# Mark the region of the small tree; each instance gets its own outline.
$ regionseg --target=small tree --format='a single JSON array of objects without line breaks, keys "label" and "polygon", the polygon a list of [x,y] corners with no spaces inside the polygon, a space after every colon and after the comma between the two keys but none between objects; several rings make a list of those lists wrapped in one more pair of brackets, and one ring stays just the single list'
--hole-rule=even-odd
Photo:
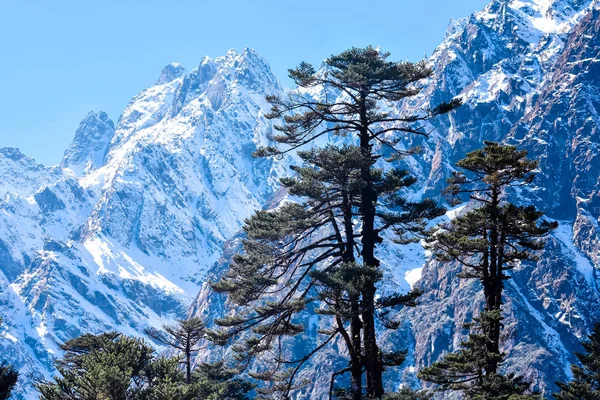
[{"label": "small tree", "polygon": [[172,326],[164,325],[162,331],[150,328],[144,330],[149,336],[163,344],[179,351],[183,353],[184,359],[181,363],[185,364],[186,378],[186,383],[191,383],[192,365],[192,356],[199,351],[198,344],[205,336],[205,325],[201,318],[195,317],[185,320],[178,320],[176,325]]},{"label": "small tree", "polygon": [[471,152],[456,164],[466,172],[457,172],[450,178],[448,192],[455,198],[463,194],[479,206],[441,226],[438,233],[432,237],[428,245],[440,262],[458,262],[464,268],[459,277],[477,279],[482,283],[485,302],[484,310],[470,327],[474,330],[460,350],[445,357],[420,373],[421,379],[438,384],[442,390],[460,390],[468,394],[469,398],[501,399],[523,394],[528,386],[517,377],[499,375],[497,366],[503,361],[503,355],[500,351],[500,339],[504,283],[511,276],[506,273],[519,262],[536,259],[534,251],[542,249],[544,245],[543,238],[558,225],[542,220],[543,213],[532,206],[518,206],[507,200],[508,189],[526,185],[532,182],[538,162],[526,159],[527,152],[517,150],[515,146],[502,145],[494,142],[485,142],[483,149]]},{"label": "small tree", "polygon": [[560,389],[559,393],[553,395],[558,400],[600,400],[600,323],[596,323],[594,327],[593,331],[588,337],[588,341],[582,342],[585,353],[575,353],[581,364],[579,365],[572,364],[573,380],[567,383],[556,382]]},{"label": "small tree", "polygon": [[191,383],[187,383],[183,373],[178,368],[180,360],[176,358],[156,358],[152,348],[140,339],[130,338],[114,331],[98,335],[86,334],[60,345],[65,354],[55,364],[60,374],[51,382],[43,382],[36,385],[42,400],[192,400],[200,399],[213,400],[248,400],[247,394],[254,386],[238,377],[235,371],[225,368],[222,363],[202,364],[194,371]]}]

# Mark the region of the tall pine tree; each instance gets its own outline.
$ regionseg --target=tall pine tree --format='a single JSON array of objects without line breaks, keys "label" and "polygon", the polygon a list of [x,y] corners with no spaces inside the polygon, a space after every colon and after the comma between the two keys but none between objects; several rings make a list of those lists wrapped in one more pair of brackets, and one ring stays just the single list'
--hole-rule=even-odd
[{"label": "tall pine tree", "polygon": [[420,373],[421,379],[438,384],[442,389],[461,390],[471,398],[500,399],[523,394],[528,386],[517,377],[498,374],[498,367],[504,358],[500,348],[504,283],[511,276],[506,273],[518,263],[537,259],[534,252],[543,248],[543,239],[557,224],[542,220],[543,213],[532,206],[518,206],[508,201],[509,189],[527,185],[532,182],[538,163],[526,158],[527,152],[517,150],[515,146],[504,145],[487,141],[482,149],[471,152],[456,164],[465,172],[456,172],[449,180],[448,192],[456,199],[465,195],[476,207],[444,225],[430,241],[430,248],[440,262],[456,262],[464,267],[460,277],[470,279],[478,279],[482,285],[485,302],[484,310],[470,327],[474,330],[460,350],[445,357]]},{"label": "tall pine tree", "polygon": [[572,365],[573,379],[567,383],[556,382],[561,390],[553,396],[558,400],[600,400],[600,323],[596,323],[594,327],[593,331],[588,337],[589,340],[581,343],[586,353],[575,353],[581,365]]},{"label": "tall pine tree", "polygon": [[[359,213],[361,191],[365,184],[361,176],[361,170],[366,163],[373,178],[373,184],[381,202],[394,211],[379,211],[378,216],[380,232],[391,228],[400,242],[413,241],[426,231],[426,221],[444,212],[430,200],[415,203],[407,201],[397,193],[416,181],[405,170],[393,169],[386,172],[372,167],[373,163],[357,146],[329,147],[299,152],[306,165],[294,168],[297,177],[281,180],[290,194],[306,200],[301,203],[287,203],[273,211],[261,211],[247,221],[245,227],[248,237],[244,242],[245,255],[237,255],[227,274],[213,288],[228,295],[234,303],[243,307],[242,312],[216,322],[229,329],[221,333],[227,338],[249,330],[253,332],[235,347],[240,358],[246,360],[266,352],[272,355],[274,348],[281,351],[280,337],[296,335],[304,331],[299,316],[309,305],[318,313],[333,316],[333,328],[321,331],[325,338],[316,348],[294,361],[274,358],[274,369],[254,376],[265,380],[280,382],[272,388],[286,396],[294,387],[293,380],[302,365],[312,356],[338,335],[342,337],[350,356],[349,367],[335,373],[332,379],[332,390],[335,376],[350,372],[352,380],[350,398],[362,399],[363,372],[366,356],[361,337],[362,324],[361,317],[366,307],[359,297],[364,283],[381,279],[381,272],[373,268],[356,263],[355,251],[361,232],[356,230],[353,220]],[[387,316],[392,310],[405,305],[413,306],[418,293],[382,295],[373,306],[387,327],[397,328],[397,323]],[[404,360],[405,352],[397,352],[378,354],[382,365],[398,365]],[[295,365],[291,370],[281,371],[280,365]]]},{"label": "tall pine tree", "polygon": [[[257,151],[257,155],[262,156],[285,153],[314,142],[318,138],[332,134],[352,136],[358,145],[364,158],[374,163],[384,152],[394,154],[387,161],[404,156],[408,153],[395,147],[404,134],[428,136],[426,132],[418,128],[416,124],[452,110],[460,105],[460,101],[456,100],[410,115],[395,115],[385,111],[385,104],[404,100],[419,93],[418,81],[431,76],[431,70],[424,63],[394,62],[388,60],[389,54],[372,47],[350,49],[325,60],[326,67],[325,71],[316,71],[309,63],[301,63],[299,67],[290,71],[290,76],[299,87],[305,89],[324,88],[325,98],[314,99],[300,93],[293,93],[287,97],[267,97],[273,106],[272,111],[267,117],[273,119],[283,118],[284,124],[274,127],[279,133],[272,138],[280,147],[269,146]],[[364,361],[367,377],[367,392],[370,397],[381,398],[384,392],[383,379],[384,362],[379,347],[376,331],[376,286],[380,263],[375,254],[376,247],[384,240],[377,224],[377,215],[381,208],[371,167],[368,163],[361,168],[360,174],[363,185],[360,192],[359,217],[361,221],[360,250],[360,264],[375,272],[362,283],[360,290],[362,305],[361,316],[363,333]],[[339,93],[333,99],[328,94],[331,90]]]}]

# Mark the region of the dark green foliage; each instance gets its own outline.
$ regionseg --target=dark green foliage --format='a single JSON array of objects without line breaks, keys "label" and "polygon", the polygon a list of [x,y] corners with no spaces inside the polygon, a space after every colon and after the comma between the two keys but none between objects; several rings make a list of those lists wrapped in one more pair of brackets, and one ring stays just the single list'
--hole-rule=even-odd
[{"label": "dark green foliage", "polygon": [[558,400],[600,400],[600,323],[596,323],[594,327],[593,331],[588,337],[589,340],[581,343],[586,353],[575,353],[581,364],[582,365],[572,365],[573,380],[567,383],[556,382],[561,391],[553,396]]},{"label": "dark green foliage", "polygon": [[457,172],[449,181],[448,193],[455,199],[466,194],[476,207],[442,226],[429,242],[429,246],[440,262],[456,262],[464,266],[460,277],[478,279],[482,284],[485,301],[485,309],[470,327],[474,329],[460,350],[447,355],[430,367],[421,371],[420,378],[438,384],[441,390],[461,390],[471,398],[514,398],[510,396],[530,396],[525,394],[528,384],[513,376],[504,376],[498,373],[498,366],[503,360],[500,345],[504,281],[511,277],[506,273],[519,262],[536,259],[535,251],[544,248],[543,238],[558,225],[542,220],[543,214],[532,206],[518,206],[507,201],[510,188],[526,185],[532,182],[537,162],[526,159],[526,151],[518,151],[515,147],[486,141],[483,149],[471,152],[456,164],[466,172]]},{"label": "dark green foliage", "polygon": [[502,354],[488,354],[487,349],[488,337],[485,333],[490,327],[501,319],[499,310],[489,312],[485,310],[470,324],[465,327],[473,329],[467,340],[461,344],[461,348],[457,351],[445,355],[442,359],[431,366],[420,371],[419,376],[423,380],[436,383],[439,391],[454,390],[462,391],[468,399],[486,400],[497,399],[511,400],[526,399],[541,399],[538,395],[525,393],[529,390],[530,384],[519,377],[511,374],[505,375],[494,373],[486,373],[486,367],[492,357],[499,363],[502,359]]},{"label": "dark green foliage", "polygon": [[[415,241],[427,233],[426,221],[445,211],[429,201],[415,203],[407,201],[397,193],[416,181],[404,171],[395,169],[384,172],[373,167],[373,161],[366,158],[357,146],[334,147],[298,152],[304,163],[302,167],[293,167],[296,177],[281,180],[290,193],[303,199],[304,203],[288,203],[273,211],[259,211],[245,223],[247,238],[244,242],[245,254],[236,256],[226,275],[212,286],[214,290],[227,293],[230,299],[243,308],[237,314],[215,321],[225,329],[212,335],[223,343],[230,337],[246,331],[245,337],[233,347],[240,361],[281,351],[280,339],[303,332],[304,324],[300,323],[302,314],[310,304],[318,313],[333,317],[332,329],[323,330],[324,339],[316,348],[297,360],[284,359],[277,356],[272,360],[277,368],[252,376],[272,383],[271,389],[285,394],[302,384],[293,380],[302,364],[337,336],[341,336],[350,353],[350,368],[340,372],[352,372],[356,386],[362,381],[364,352],[360,338],[362,325],[360,317],[366,308],[360,300],[361,291],[368,282],[377,282],[383,278],[380,269],[355,262],[357,244],[362,234],[355,227],[353,219],[360,215],[360,194],[364,184],[360,171],[365,166],[370,169],[381,204],[394,211],[381,212],[377,215],[378,231],[393,230],[399,242]],[[393,320],[393,311],[404,306],[415,306],[420,292],[416,291],[406,294],[395,294],[382,297],[373,303],[374,311],[387,328],[396,329],[400,323]],[[405,357],[405,352],[381,353],[380,360],[383,366],[398,366]],[[278,362],[293,368],[283,371]]]},{"label": "dark green foliage", "polygon": [[177,367],[177,360],[155,359],[152,348],[139,339],[130,338],[114,332],[99,335],[87,334],[67,342],[60,347],[64,352],[64,358],[55,364],[61,376],[54,378],[54,382],[44,382],[37,386],[42,398],[47,400],[70,399],[86,400],[107,399],[177,399],[184,389],[180,382],[184,381]]},{"label": "dark green foliage", "polygon": [[0,400],[4,400],[9,398],[13,389],[17,382],[19,374],[12,365],[7,364],[5,361],[0,364]]},{"label": "dark green foliage", "polygon": [[[273,106],[270,118],[283,118],[285,123],[275,128],[281,133],[273,137],[274,141],[289,146],[283,149],[272,147],[259,149],[258,156],[287,152],[311,142],[318,137],[331,133],[344,135],[353,134],[368,142],[372,140],[385,145],[397,152],[394,146],[398,140],[390,139],[387,133],[402,132],[426,135],[425,132],[414,127],[415,122],[422,121],[448,112],[461,105],[459,100],[446,103],[417,115],[395,116],[380,110],[379,105],[385,101],[397,101],[417,95],[420,90],[414,83],[430,76],[432,71],[422,62],[417,63],[388,61],[389,54],[369,46],[365,48],[353,48],[324,60],[329,69],[323,73],[317,72],[312,65],[302,62],[298,68],[289,70],[290,76],[299,87],[306,88],[323,87],[327,90],[333,90],[348,95],[348,101],[333,101],[328,98],[322,101],[313,100],[302,95],[292,94],[284,99],[276,96],[267,97]],[[361,143],[361,148],[366,155],[371,156],[371,150]]]},{"label": "dark green foliage", "polygon": [[[0,400],[4,400],[9,398],[13,389],[16,384],[18,380],[19,374],[12,365],[8,364],[5,360],[0,363]],[[0,317],[0,326],[3,321]]]},{"label": "dark green foliage", "polygon": [[190,390],[193,394],[193,399],[214,400],[246,400],[251,398],[247,395],[254,389],[254,385],[238,377],[238,372],[227,368],[221,361],[213,364],[201,363],[195,370],[193,376],[193,383]]},{"label": "dark green foliage", "polygon": [[61,346],[65,356],[55,364],[61,376],[55,377],[53,382],[44,382],[37,385],[42,400],[159,400],[232,399],[247,400],[246,394],[254,387],[237,376],[236,372],[228,369],[221,363],[211,364],[201,364],[193,374],[191,383],[187,383],[184,375],[178,369],[179,360],[175,358],[157,358],[151,347],[139,339],[131,338],[115,332],[110,332],[99,335],[86,334],[65,343]]},{"label": "dark green foliage", "polygon": [[185,320],[178,320],[176,326],[163,326],[163,331],[158,331],[154,329],[146,329],[145,332],[151,337],[159,342],[183,353],[183,359],[182,363],[185,364],[186,374],[186,382],[191,384],[192,356],[198,352],[198,344],[205,336],[205,326],[203,320],[197,317],[193,317]]}]

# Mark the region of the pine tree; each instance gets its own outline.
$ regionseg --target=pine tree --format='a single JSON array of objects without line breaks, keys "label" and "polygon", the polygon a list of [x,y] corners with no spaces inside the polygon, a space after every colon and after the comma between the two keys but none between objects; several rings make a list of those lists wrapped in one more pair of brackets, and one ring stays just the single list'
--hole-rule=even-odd
[{"label": "pine tree", "polygon": [[[274,96],[267,97],[273,107],[271,112],[267,117],[273,119],[284,118],[284,124],[274,128],[280,133],[272,139],[284,147],[269,146],[256,151],[258,156],[276,155],[292,151],[308,144],[320,137],[330,134],[349,135],[356,139],[364,158],[373,163],[386,151],[394,154],[386,161],[392,161],[409,153],[395,148],[400,138],[396,136],[403,133],[427,136],[427,132],[419,129],[415,124],[452,110],[460,105],[460,101],[454,100],[417,114],[396,116],[382,110],[385,103],[401,101],[419,93],[417,82],[431,75],[431,71],[424,63],[394,62],[388,61],[389,53],[384,53],[372,47],[362,48],[353,48],[325,60],[326,72],[317,72],[310,64],[301,63],[299,67],[290,71],[290,76],[299,87],[308,89],[322,87],[327,94],[331,89],[344,95],[335,99],[313,100],[301,94],[292,94],[285,98]],[[360,176],[363,183],[359,198],[359,217],[361,221],[360,250],[360,262],[365,270],[370,269],[373,273],[365,276],[365,280],[360,289],[361,300],[363,305],[361,312],[365,369],[367,374],[367,392],[370,397],[380,398],[384,395],[383,380],[384,361],[379,348],[375,326],[377,309],[376,300],[376,285],[380,272],[380,262],[375,255],[375,249],[383,240],[380,229],[376,224],[378,211],[381,210],[370,162],[361,167]]]},{"label": "pine tree", "polygon": [[[377,281],[382,278],[379,270],[355,263],[356,240],[360,238],[360,232],[356,232],[353,219],[359,212],[361,191],[364,186],[360,169],[367,164],[373,177],[373,184],[381,203],[396,211],[381,211],[377,214],[380,233],[391,228],[399,242],[413,241],[426,232],[426,221],[444,212],[430,200],[412,203],[398,195],[398,191],[413,184],[416,180],[405,171],[394,169],[384,172],[373,167],[373,161],[363,156],[362,151],[357,146],[329,147],[298,152],[306,165],[293,168],[297,177],[281,180],[291,195],[305,199],[304,203],[286,203],[274,211],[260,211],[246,222],[245,229],[248,237],[244,242],[245,254],[236,256],[228,272],[213,288],[217,291],[226,293],[234,303],[243,307],[244,312],[215,322],[229,329],[221,334],[226,338],[251,330],[253,335],[234,347],[240,360],[246,360],[266,352],[271,353],[281,350],[280,337],[300,334],[304,328],[298,317],[310,304],[319,313],[334,318],[334,328],[320,332],[327,337],[316,348],[297,360],[274,359],[276,369],[252,376],[276,383],[270,389],[286,395],[301,384],[293,384],[293,380],[303,363],[339,335],[343,338],[350,355],[349,367],[332,374],[332,394],[335,377],[347,372],[351,373],[352,381],[350,398],[362,399],[362,378],[366,355],[361,341],[362,315],[365,305],[359,298],[365,281]],[[402,306],[414,306],[419,292],[381,296],[374,305],[380,317],[388,328],[397,328],[398,324],[389,317],[392,310]],[[378,354],[383,366],[399,365],[404,359],[405,351]],[[280,364],[295,365],[291,370],[279,370]]]},{"label": "pine tree", "polygon": [[205,338],[205,325],[201,318],[195,317],[184,320],[178,320],[177,325],[173,326],[163,325],[163,332],[151,328],[144,330],[148,335],[161,343],[177,350],[183,353],[186,373],[186,382],[191,384],[192,364],[192,356],[199,351],[198,345],[201,340]]},{"label": "pine tree", "polygon": [[567,383],[556,382],[561,391],[553,396],[558,400],[600,400],[600,323],[596,323],[594,327],[593,331],[588,337],[589,340],[581,343],[586,353],[575,353],[581,365],[572,364],[573,380]]},{"label": "pine tree", "polygon": [[537,259],[534,252],[543,248],[543,238],[558,225],[542,220],[543,213],[532,206],[518,206],[507,200],[511,188],[523,186],[532,183],[538,162],[526,159],[527,152],[517,150],[515,146],[502,145],[494,142],[486,142],[482,149],[471,152],[456,164],[466,172],[456,172],[449,181],[448,193],[455,198],[466,194],[476,207],[446,224],[431,238],[429,246],[439,261],[459,263],[464,268],[459,277],[479,280],[482,284],[485,301],[484,311],[469,327],[473,330],[468,339],[457,352],[449,354],[420,373],[421,379],[440,385],[441,389],[460,390],[475,399],[500,399],[523,395],[529,386],[516,376],[505,376],[498,373],[498,365],[503,361],[503,355],[500,351],[500,339],[504,283],[511,276],[506,273],[520,262]]},{"label": "pine tree", "polygon": [[139,339],[130,338],[115,332],[110,332],[99,335],[86,334],[62,344],[61,348],[64,352],[64,357],[56,362],[56,367],[61,375],[54,378],[54,382],[44,382],[37,385],[42,400],[62,400],[66,399],[89,400],[107,399],[114,400],[160,399],[175,400],[185,399],[185,388],[182,375],[177,369],[177,359],[158,359],[154,357],[152,348]]},{"label": "pine tree", "polygon": [[[14,387],[18,381],[19,373],[15,370],[13,366],[9,364],[4,360],[0,365],[0,400],[4,400],[9,398]],[[0,326],[3,321],[0,317]]]}]

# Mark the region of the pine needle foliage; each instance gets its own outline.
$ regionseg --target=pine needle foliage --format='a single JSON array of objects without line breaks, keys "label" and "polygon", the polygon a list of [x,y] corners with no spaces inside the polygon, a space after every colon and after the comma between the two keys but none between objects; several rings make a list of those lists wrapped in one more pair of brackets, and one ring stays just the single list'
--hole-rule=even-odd
[{"label": "pine needle foliage", "polygon": [[186,382],[191,384],[192,362],[192,356],[199,351],[198,345],[201,340],[205,338],[205,325],[202,319],[197,317],[193,317],[185,320],[178,320],[176,325],[172,326],[164,325],[162,331],[149,328],[144,331],[155,340],[180,352],[184,355],[182,362],[185,366],[186,376]]},{"label": "pine needle foliage", "polygon": [[155,358],[151,347],[139,339],[131,338],[115,332],[109,332],[99,335],[86,334],[62,344],[61,348],[64,352],[64,357],[56,362],[56,367],[60,375],[55,377],[53,382],[42,382],[37,385],[42,400],[62,400],[69,399],[78,400],[119,399],[127,400],[132,399],[182,399],[184,390],[183,379],[177,368],[178,360]]},{"label": "pine needle foliage", "polygon": [[221,362],[211,364],[201,363],[192,373],[192,380],[188,382],[185,376],[179,369],[180,359],[156,357],[152,348],[142,340],[125,336],[116,332],[107,332],[99,335],[86,334],[65,343],[60,347],[64,351],[63,358],[56,361],[56,367],[60,375],[55,377],[53,381],[41,382],[36,385],[42,400],[195,400],[199,399],[216,400],[249,400],[248,394],[255,388],[235,370],[229,369]]},{"label": "pine needle foliage", "polygon": [[600,400],[600,323],[596,323],[591,334],[588,337],[587,341],[582,342],[585,353],[575,353],[580,363],[579,365],[573,364],[572,367],[573,378],[569,383],[556,382],[561,391],[553,395],[558,400]]},{"label": "pine needle foliage", "polygon": [[448,194],[458,201],[462,195],[469,199],[473,208],[449,222],[442,225],[439,231],[429,239],[429,247],[440,262],[455,262],[463,266],[462,278],[479,280],[483,288],[485,306],[483,311],[470,327],[474,330],[459,351],[447,355],[430,367],[420,372],[421,379],[437,384],[441,390],[460,390],[473,399],[512,398],[516,396],[531,396],[525,393],[529,386],[518,377],[501,375],[497,370],[504,357],[500,350],[504,282],[510,278],[508,272],[520,262],[537,260],[536,252],[544,247],[544,238],[558,225],[554,222],[544,221],[542,213],[533,206],[519,206],[508,201],[509,189],[529,185],[533,181],[538,162],[526,158],[528,152],[519,150],[513,146],[486,141],[482,149],[471,152],[456,164],[465,172],[456,172],[449,180]]},{"label": "pine needle foliage", "polygon": [[[246,333],[233,347],[239,360],[246,361],[269,354],[272,368],[252,376],[270,383],[269,389],[258,389],[265,395],[277,392],[284,398],[292,391],[301,387],[303,383],[294,381],[302,365],[339,335],[349,351],[349,367],[332,375],[332,394],[335,377],[347,372],[351,374],[351,391],[356,398],[362,398],[362,385],[366,355],[361,339],[363,326],[362,317],[370,305],[385,328],[396,329],[400,323],[393,319],[393,311],[405,306],[415,306],[420,291],[382,296],[368,306],[360,298],[365,285],[379,282],[383,277],[380,269],[357,262],[356,256],[361,233],[353,221],[360,216],[360,195],[365,185],[361,172],[364,167],[369,168],[381,208],[377,214],[378,232],[392,231],[398,242],[406,243],[417,240],[427,233],[427,221],[442,214],[444,210],[431,201],[410,202],[399,195],[400,191],[414,184],[415,179],[404,170],[392,169],[385,172],[374,167],[374,160],[367,158],[358,146],[330,146],[298,152],[304,164],[293,168],[297,175],[281,180],[289,193],[303,200],[299,203],[287,203],[272,211],[259,211],[245,223],[247,238],[244,242],[244,253],[236,256],[228,272],[219,282],[213,283],[213,289],[227,294],[230,300],[240,307],[238,312],[215,322],[225,329],[212,334],[224,343],[229,338]],[[322,315],[332,317],[331,328],[321,330],[323,340],[305,355],[295,360],[280,356],[285,352],[285,337],[299,335],[305,330],[301,317],[308,307]],[[378,353],[382,367],[401,365],[406,355],[404,351]]]},{"label": "pine needle foliage", "polygon": [[191,391],[193,394],[193,399],[213,400],[250,400],[250,394],[255,386],[246,380],[240,378],[239,371],[233,369],[227,368],[223,362],[218,362],[214,363],[201,363],[194,371]]}]

